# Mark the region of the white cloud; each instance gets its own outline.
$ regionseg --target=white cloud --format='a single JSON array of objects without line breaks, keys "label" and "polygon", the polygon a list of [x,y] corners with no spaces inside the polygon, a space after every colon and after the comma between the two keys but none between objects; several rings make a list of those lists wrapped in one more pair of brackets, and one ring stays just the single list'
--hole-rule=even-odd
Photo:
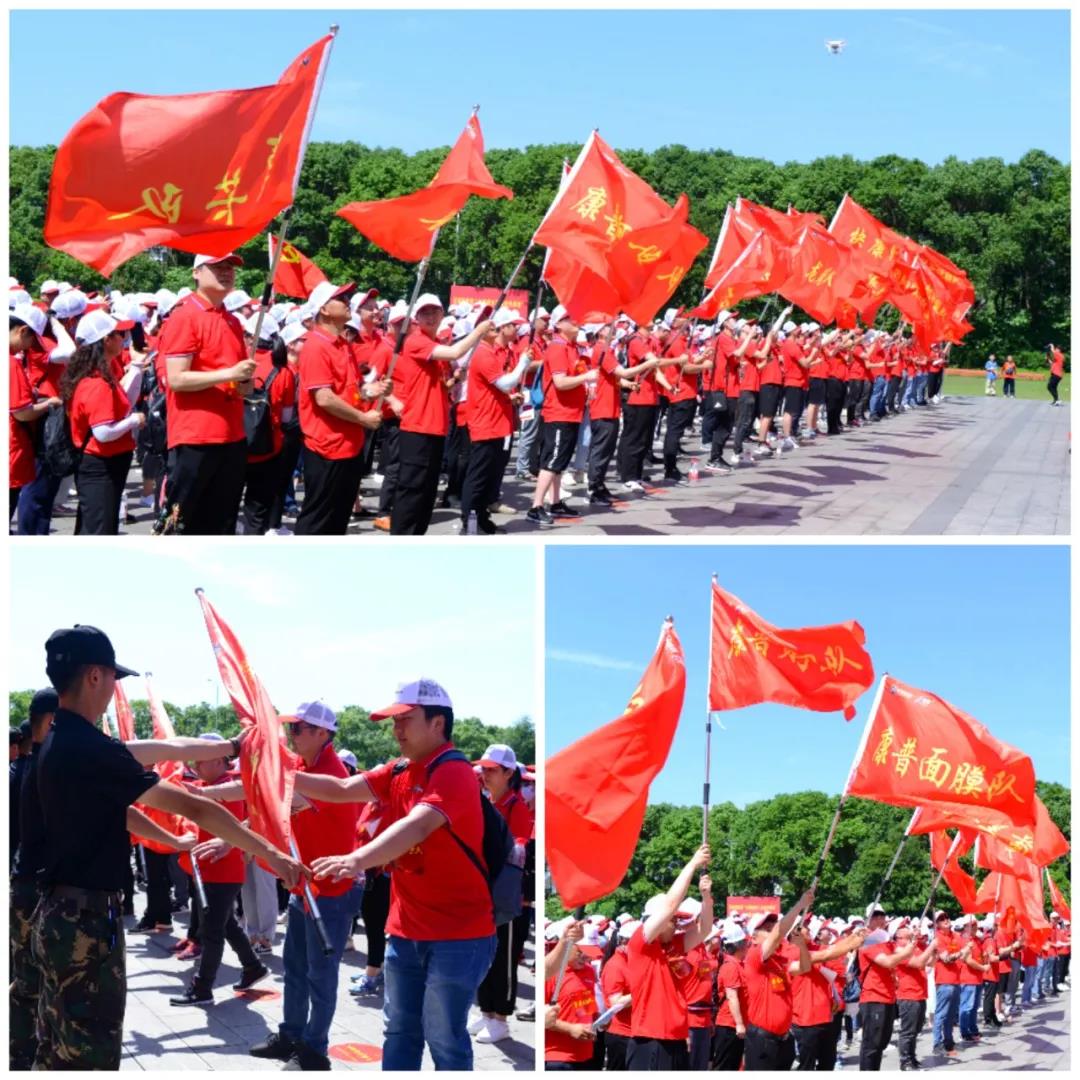
[{"label": "white cloud", "polygon": [[610,670],[641,671],[642,663],[627,661],[592,653],[553,648],[547,650],[546,656],[549,661]]}]

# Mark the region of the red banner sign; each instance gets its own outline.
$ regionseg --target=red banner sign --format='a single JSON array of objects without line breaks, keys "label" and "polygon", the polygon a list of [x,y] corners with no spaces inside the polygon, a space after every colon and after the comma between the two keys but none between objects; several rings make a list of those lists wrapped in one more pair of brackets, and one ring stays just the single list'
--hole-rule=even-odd
[{"label": "red banner sign", "polygon": [[770,913],[781,914],[781,905],[780,898],[775,896],[760,897],[728,896],[726,900],[726,913],[728,917],[737,914],[751,915],[761,913]]},{"label": "red banner sign", "polygon": [[[456,284],[451,286],[449,302],[451,306],[462,302],[472,305],[479,303],[494,304],[502,291],[495,287],[480,287]],[[504,300],[504,306],[520,314],[527,319],[529,315],[529,292],[523,289],[510,289]]]}]

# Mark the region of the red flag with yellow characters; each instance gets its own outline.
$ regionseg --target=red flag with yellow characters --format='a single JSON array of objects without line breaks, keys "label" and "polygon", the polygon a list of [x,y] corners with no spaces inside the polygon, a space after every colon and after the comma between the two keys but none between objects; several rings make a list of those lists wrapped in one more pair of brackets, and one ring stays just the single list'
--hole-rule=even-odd
[{"label": "red flag with yellow characters", "polygon": [[859,272],[852,263],[850,249],[826,231],[817,227],[803,229],[790,251],[790,272],[777,291],[786,299],[798,306],[823,325],[834,321],[840,304],[865,296],[865,288],[859,280]]},{"label": "red flag with yellow characters", "polygon": [[849,779],[847,793],[899,806],[931,807],[936,803],[962,804],[999,811],[1019,826],[1035,824],[1035,776],[1031,758],[1016,748],[993,737],[981,723],[933,693],[913,687],[885,675],[878,704],[865,733],[861,754]]},{"label": "red flag with yellow characters", "polygon": [[786,249],[780,246],[771,235],[759,228],[749,243],[720,277],[700,305],[688,313],[690,317],[713,319],[723,310],[733,308],[739,301],[775,292],[783,284],[790,270]]},{"label": "red flag with yellow characters", "polygon": [[462,209],[471,195],[487,198],[514,198],[511,189],[495,183],[484,162],[484,141],[478,118],[474,113],[433,179],[427,186],[409,194],[387,199],[349,203],[336,212],[373,243],[395,258],[415,263],[431,255],[437,231]]},{"label": "red flag with yellow characters", "polygon": [[45,242],[108,276],[127,259],[157,244],[189,252],[222,256],[259,234],[278,213],[293,202],[311,122],[316,93],[333,38],[328,34],[299,55],[275,84],[256,88],[170,96],[154,96],[119,93],[110,94],[78,121],[59,146],[53,165],[44,230]]},{"label": "red flag with yellow characters", "polygon": [[[285,296],[302,299],[306,299],[320,282],[328,280],[326,276],[315,263],[292,244],[287,241],[282,247],[281,255],[274,276],[273,284],[274,292]],[[269,257],[272,266],[276,247],[276,238],[272,233],[268,235],[269,243]]]},{"label": "red flag with yellow characters", "polygon": [[871,658],[864,648],[865,634],[858,621],[815,627],[791,629],[775,627],[714,582],[712,586],[712,621],[710,653],[709,711],[720,711],[765,702],[773,702],[816,711],[842,711],[848,721],[855,715],[854,702],[872,683],[874,676]]}]

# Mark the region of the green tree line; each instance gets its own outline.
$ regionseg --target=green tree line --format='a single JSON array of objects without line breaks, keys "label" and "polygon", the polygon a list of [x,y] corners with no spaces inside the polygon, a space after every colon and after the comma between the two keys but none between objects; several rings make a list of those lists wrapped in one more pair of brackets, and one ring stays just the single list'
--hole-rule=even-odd
[{"label": "green tree line", "polygon": [[[369,710],[350,704],[337,712],[338,728],[334,742],[337,749],[349,749],[354,753],[361,768],[369,768],[401,756],[392,734],[392,724],[371,722]],[[473,761],[478,760],[489,744],[504,743],[512,746],[519,761],[530,764],[535,761],[535,732],[531,720],[524,716],[511,725],[503,727],[486,724],[476,717],[455,717],[453,735],[454,744]],[[213,706],[207,703],[179,706],[166,701],[164,706],[179,736],[194,736],[214,730],[228,739],[239,732],[240,726],[231,704]],[[27,718],[33,690],[9,691],[9,722],[14,727]],[[152,730],[148,703],[144,700],[132,700],[137,738],[150,738]]]},{"label": "green tree line", "polygon": [[[692,306],[701,298],[704,275],[727,203],[739,195],[770,206],[818,212],[830,221],[845,191],[889,226],[951,258],[969,274],[978,296],[969,318],[975,328],[952,355],[956,364],[981,367],[987,353],[1014,354],[1021,366],[1042,367],[1046,343],[1068,342],[1070,329],[1070,166],[1034,148],[1013,164],[994,157],[965,161],[952,157],[935,166],[893,154],[862,162],[848,155],[781,164],[719,150],[694,150],[675,144],[652,151],[618,150],[625,163],[671,202],[683,191],[691,198],[691,222],[711,239],[676,293],[675,302]],[[390,258],[333,213],[342,204],[401,195],[430,182],[448,147],[412,154],[347,142],[309,145],[288,237],[333,279],[378,286],[390,298],[407,295],[415,269]],[[557,189],[564,157],[573,160],[580,147],[568,144],[487,151],[486,160],[495,180],[515,190],[513,201],[471,199],[456,221],[443,227],[429,271],[428,285],[445,297],[451,284],[502,285],[514,268]],[[29,287],[51,277],[100,289],[105,279],[68,256],[45,246],[42,235],[54,147],[10,148],[10,271]],[[117,269],[111,283],[123,292],[176,288],[190,283],[190,255],[154,248]],[[266,237],[259,237],[241,249],[248,265],[238,274],[238,286],[255,295],[263,288],[267,264]],[[534,290],[544,251],[532,250],[518,284]],[[746,315],[760,310],[761,301],[743,304]],[[896,314],[885,307],[879,320],[885,326]]]},{"label": "green tree line", "polygon": [[[786,910],[809,885],[838,803],[838,797],[811,791],[780,795],[739,808],[728,802],[709,809],[710,872],[718,912],[722,915],[725,896],[779,896]],[[861,913],[875,895],[900,842],[912,811],[859,798],[847,801],[819,882],[814,909],[829,916]],[[625,910],[638,916],[650,896],[665,891],[702,841],[702,808],[663,804],[650,804],[628,872],[617,891],[587,908],[611,917]],[[888,911],[900,914],[919,914],[928,899],[936,872],[930,869],[928,837],[910,836],[881,900]],[[1071,791],[1063,785],[1039,781],[1036,789],[1057,827],[1070,838]],[[1067,900],[1070,895],[1070,854],[1050,866],[1051,875]],[[935,905],[958,917],[961,908],[943,881],[935,896]],[[546,897],[547,915],[557,919],[566,913],[556,894]],[[987,872],[973,866],[970,852],[959,864],[980,883]]]}]

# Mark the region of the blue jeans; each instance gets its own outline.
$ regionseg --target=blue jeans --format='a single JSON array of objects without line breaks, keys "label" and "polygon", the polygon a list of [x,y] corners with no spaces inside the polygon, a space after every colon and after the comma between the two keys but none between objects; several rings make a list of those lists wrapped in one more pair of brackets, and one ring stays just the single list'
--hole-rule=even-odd
[{"label": "blue jeans", "polygon": [[585,411],[583,420],[579,427],[577,442],[574,455],[571,462],[571,469],[576,472],[582,472],[587,468],[589,448],[591,444],[591,425],[589,407]]},{"label": "blue jeans", "polygon": [[901,405],[906,407],[914,404],[914,400],[915,380],[914,376],[905,375],[899,394]]},{"label": "blue jeans", "polygon": [[1050,957],[1040,957],[1038,968],[1038,981],[1040,998],[1046,997],[1053,993],[1055,986],[1054,979],[1055,959]]},{"label": "blue jeans", "polygon": [[960,986],[955,983],[935,986],[935,1005],[933,1019],[933,1045],[953,1049],[954,1045],[953,1027],[958,1018],[960,1001]]},{"label": "blue jeans", "polygon": [[871,391],[869,406],[869,411],[872,416],[881,417],[885,415],[885,396],[888,383],[886,379],[882,376],[878,376],[874,380]]},{"label": "blue jeans", "polygon": [[22,488],[19,496],[17,512],[17,530],[19,535],[49,535],[54,502],[61,486],[62,480],[54,477],[44,471],[41,458],[35,462],[36,472],[35,480]]},{"label": "blue jeans", "polygon": [[332,947],[330,956],[324,955],[314,920],[304,909],[303,897],[290,896],[283,954],[284,974],[283,1021],[279,1026],[280,1033],[294,1041],[301,1041],[310,1049],[322,1055],[327,1053],[329,1031],[335,1011],[340,963],[353,918],[359,912],[364,888],[357,884],[341,896],[317,898],[317,904]]},{"label": "blue jeans", "polygon": [[927,400],[926,392],[928,377],[927,373],[920,373],[915,375],[915,398],[916,404],[925,405]]},{"label": "blue jeans", "polygon": [[490,968],[496,950],[496,935],[486,937],[445,941],[414,941],[396,936],[388,936],[385,958],[384,1038],[382,1067],[384,1071],[420,1070],[425,1040],[429,1047],[436,1069],[472,1070],[473,1064],[472,1041],[466,1029],[468,1013],[479,986]]},{"label": "blue jeans", "polygon": [[1024,1007],[1029,1006],[1033,1003],[1036,986],[1038,969],[1037,965],[1023,966],[1023,989],[1021,1003]]},{"label": "blue jeans", "polygon": [[962,984],[960,988],[959,1005],[959,1024],[961,1037],[970,1037],[978,1034],[978,1011],[980,998],[981,984]]}]

